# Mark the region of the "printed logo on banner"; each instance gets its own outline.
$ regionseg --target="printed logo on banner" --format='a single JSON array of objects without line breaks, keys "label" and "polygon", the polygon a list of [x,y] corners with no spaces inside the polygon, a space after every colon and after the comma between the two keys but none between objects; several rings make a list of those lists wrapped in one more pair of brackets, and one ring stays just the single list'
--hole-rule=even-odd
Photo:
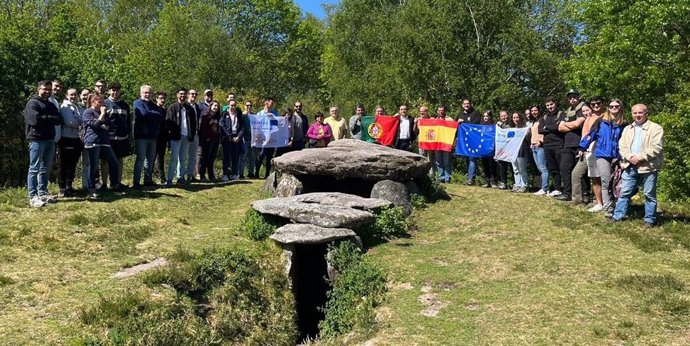
[{"label": "printed logo on banner", "polygon": [[382,126],[378,123],[374,122],[368,128],[368,133],[370,137],[374,139],[378,139],[382,136],[384,131]]},{"label": "printed logo on banner", "polygon": [[437,136],[435,130],[431,129],[432,130],[427,131],[426,135],[426,139],[429,141],[435,141]]},{"label": "printed logo on banner", "polygon": [[[481,135],[483,132],[481,128],[475,127],[469,127],[465,133],[465,146],[468,152],[475,154],[478,154],[481,150],[484,143],[485,138]],[[472,146],[469,137],[472,135],[471,132],[475,132],[479,133],[478,138],[479,139],[478,143],[472,143],[477,146]]]}]

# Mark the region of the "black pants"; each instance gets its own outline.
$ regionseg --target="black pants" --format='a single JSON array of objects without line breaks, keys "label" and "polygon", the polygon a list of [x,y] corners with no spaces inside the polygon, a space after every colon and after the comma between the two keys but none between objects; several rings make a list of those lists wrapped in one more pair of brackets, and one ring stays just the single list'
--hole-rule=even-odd
[{"label": "black pants", "polygon": [[493,157],[482,157],[482,162],[483,176],[486,184],[492,184],[492,185],[496,183],[496,177],[497,163]]},{"label": "black pants", "polygon": [[560,172],[561,176],[563,185],[563,193],[566,197],[570,197],[572,193],[572,172],[577,162],[576,156],[577,154],[577,148],[561,148]]},{"label": "black pants", "polygon": [[64,189],[72,190],[74,186],[72,186],[75,176],[76,167],[83,149],[83,144],[79,138],[71,138],[63,137],[58,141],[59,157],[60,162],[59,165],[59,177],[58,181],[60,190],[66,190]]},{"label": "black pants", "polygon": [[155,165],[154,167],[158,174],[162,182],[165,183],[166,179],[165,162],[165,155],[167,150],[168,142],[166,138],[158,136],[156,144],[156,152]]},{"label": "black pants", "polygon": [[396,143],[395,144],[395,148],[401,150],[409,151],[411,146],[411,140],[409,139],[398,139]]},{"label": "black pants", "polygon": [[266,168],[265,172],[264,179],[270,175],[271,165],[271,161],[273,157],[275,152],[275,148],[261,148],[258,156],[256,161],[255,170],[255,176],[258,177],[262,163],[265,159]]},{"label": "black pants", "polygon": [[219,145],[219,141],[200,141],[200,147],[201,153],[199,161],[199,173],[202,180],[208,173],[208,180],[215,180],[214,166],[214,162],[216,158]]},{"label": "black pants", "polygon": [[500,161],[500,159],[497,163],[499,181],[507,186],[508,182],[508,172],[512,172],[512,167],[511,163],[504,161]]},{"label": "black pants", "polygon": [[561,152],[561,146],[549,146],[544,148],[544,152],[549,173],[549,175],[552,179],[553,183],[553,189],[561,191],[562,190],[560,170]]}]

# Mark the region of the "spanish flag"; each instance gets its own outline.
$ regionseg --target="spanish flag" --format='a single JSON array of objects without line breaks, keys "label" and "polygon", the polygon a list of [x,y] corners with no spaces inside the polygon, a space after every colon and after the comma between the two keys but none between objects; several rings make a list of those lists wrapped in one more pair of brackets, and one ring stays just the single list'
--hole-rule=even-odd
[{"label": "spanish flag", "polygon": [[373,117],[362,117],[361,124],[362,122],[362,139],[369,142],[377,143],[388,146],[393,146],[399,123],[399,118],[391,116],[377,116]]},{"label": "spanish flag", "polygon": [[438,150],[448,152],[453,152],[453,145],[458,125],[458,123],[453,120],[448,120],[432,118],[422,119],[421,117],[418,121],[418,126],[419,130],[418,141],[419,148],[425,150]]}]

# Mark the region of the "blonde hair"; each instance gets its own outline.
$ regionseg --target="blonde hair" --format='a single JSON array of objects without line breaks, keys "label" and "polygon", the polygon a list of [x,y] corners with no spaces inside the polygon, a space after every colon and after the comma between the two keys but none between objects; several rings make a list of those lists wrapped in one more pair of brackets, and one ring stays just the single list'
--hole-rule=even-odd
[{"label": "blonde hair", "polygon": [[[609,101],[611,102],[615,102],[619,104],[620,105],[619,110],[619,114],[618,121],[616,121],[620,124],[624,122],[624,106],[622,100],[616,98]],[[608,122],[612,122],[612,120],[615,120],[609,110],[607,110],[604,114],[602,119]]]}]

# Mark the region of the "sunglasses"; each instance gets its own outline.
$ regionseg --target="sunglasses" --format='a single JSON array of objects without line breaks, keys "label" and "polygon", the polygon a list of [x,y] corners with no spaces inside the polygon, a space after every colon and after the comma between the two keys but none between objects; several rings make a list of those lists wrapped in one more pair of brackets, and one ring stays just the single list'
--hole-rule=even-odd
[{"label": "sunglasses", "polygon": [[620,108],[620,105],[609,105],[609,108]]}]

